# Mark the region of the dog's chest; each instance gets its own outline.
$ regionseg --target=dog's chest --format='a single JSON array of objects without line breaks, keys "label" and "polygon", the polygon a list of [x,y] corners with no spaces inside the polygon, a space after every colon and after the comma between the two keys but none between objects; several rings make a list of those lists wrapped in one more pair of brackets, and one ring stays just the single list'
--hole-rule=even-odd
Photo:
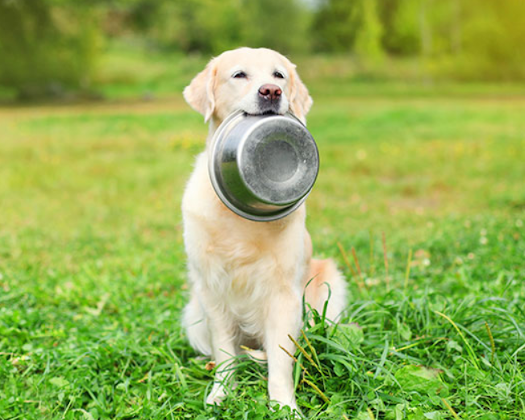
[{"label": "dog's chest", "polygon": [[260,247],[257,241],[237,241],[234,237],[229,240],[215,241],[208,242],[204,251],[205,255],[202,260],[202,264],[206,266],[207,275],[202,277],[203,287],[207,293],[212,295],[215,302],[221,307],[224,314],[247,335],[255,337],[259,336],[264,327],[262,323],[266,318],[266,312],[272,297],[279,288],[279,279],[276,275],[277,266],[275,255]]},{"label": "dog's chest", "polygon": [[[207,277],[213,283],[209,287],[217,289],[216,293],[229,295],[241,298],[260,294],[275,286],[276,277],[281,269],[283,264],[280,260],[278,253],[280,247],[273,248],[270,242],[259,236],[247,237],[234,231],[227,235],[220,235],[220,237],[209,235],[206,242],[206,246],[202,249],[203,253],[202,258],[209,267],[209,273]],[[218,277],[214,282],[213,277]]]},{"label": "dog's chest", "polygon": [[205,168],[205,156],[201,155],[198,160],[195,171],[190,180],[183,199],[184,235],[187,254],[193,272],[198,273],[193,279],[200,293],[205,293],[214,302],[221,306],[244,331],[254,335],[260,329],[271,299],[284,290],[299,290],[305,265],[304,234],[304,207],[281,221],[258,223],[245,220],[234,214],[222,204],[212,189]]}]

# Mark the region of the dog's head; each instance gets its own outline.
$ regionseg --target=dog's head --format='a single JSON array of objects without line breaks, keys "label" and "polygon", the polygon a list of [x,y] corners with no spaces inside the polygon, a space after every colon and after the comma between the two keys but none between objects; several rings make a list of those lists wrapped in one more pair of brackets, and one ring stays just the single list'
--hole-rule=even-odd
[{"label": "dog's head", "polygon": [[256,49],[246,48],[241,48],[234,50],[228,51],[211,60],[204,70],[198,74],[184,90],[184,97],[192,108],[204,115],[206,122],[212,118],[216,123],[220,123],[226,116],[235,111],[241,110],[251,115],[272,114],[283,114],[290,111],[303,122],[313,102],[305,86],[300,79],[293,64],[284,56],[272,50],[263,48]]}]

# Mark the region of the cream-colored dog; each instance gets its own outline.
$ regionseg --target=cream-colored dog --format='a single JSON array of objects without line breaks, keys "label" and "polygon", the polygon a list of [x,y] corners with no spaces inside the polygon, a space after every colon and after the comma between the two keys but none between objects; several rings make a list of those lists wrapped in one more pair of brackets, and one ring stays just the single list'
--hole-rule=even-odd
[{"label": "cream-colored dog", "polygon": [[240,217],[224,206],[213,190],[208,174],[208,154],[215,130],[227,115],[238,110],[254,115],[270,113],[281,114],[290,111],[303,121],[312,104],[308,91],[297,75],[294,65],[282,55],[269,49],[241,48],[226,52],[213,59],[202,72],[198,74],[184,91],[185,100],[197,111],[204,115],[210,125],[206,151],[197,157],[195,168],[184,193],[182,204],[185,244],[188,260],[191,299],[184,311],[183,322],[191,344],[195,349],[214,358],[218,367],[212,389],[207,398],[209,404],[219,403],[226,395],[226,384],[232,369],[232,357],[239,353],[241,344],[253,348],[263,347],[266,352],[269,373],[268,386],[270,399],[296,410],[292,372],[292,360],[280,347],[294,354],[295,348],[288,335],[297,337],[302,323],[302,297],[304,292],[307,304],[321,312],[331,289],[331,297],[327,307],[327,318],[335,320],[344,307],[346,294],[345,283],[332,260],[311,260],[311,239],[305,227],[305,205],[285,218],[270,222],[254,222]]}]

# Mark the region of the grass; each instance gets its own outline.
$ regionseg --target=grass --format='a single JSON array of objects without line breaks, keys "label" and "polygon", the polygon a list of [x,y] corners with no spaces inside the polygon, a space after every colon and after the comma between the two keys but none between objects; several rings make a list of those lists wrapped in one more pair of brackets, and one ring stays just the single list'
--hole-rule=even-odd
[{"label": "grass", "polygon": [[[317,255],[335,257],[348,279],[351,296],[343,323],[336,328],[315,313],[316,323],[299,338],[295,374],[297,403],[310,419],[517,419],[525,417],[525,245],[523,226],[525,219],[525,119],[525,95],[522,87],[466,86],[402,86],[390,83],[359,83],[342,76],[328,80],[315,74],[329,73],[329,62],[313,63],[305,77],[316,101],[309,118],[309,127],[321,148],[321,174],[308,202],[308,223]],[[150,73],[128,71],[124,78],[121,69],[133,64],[140,70],[141,60],[125,55],[112,57],[110,70],[100,76],[101,90],[112,100],[93,104],[11,107],[0,109],[0,419],[285,419],[286,411],[269,411],[266,390],[266,367],[240,357],[236,388],[221,407],[205,407],[204,398],[214,372],[188,345],[178,319],[187,297],[179,202],[195,156],[202,148],[206,130],[201,118],[184,104],[178,91],[202,64],[201,59],[155,61]]]}]

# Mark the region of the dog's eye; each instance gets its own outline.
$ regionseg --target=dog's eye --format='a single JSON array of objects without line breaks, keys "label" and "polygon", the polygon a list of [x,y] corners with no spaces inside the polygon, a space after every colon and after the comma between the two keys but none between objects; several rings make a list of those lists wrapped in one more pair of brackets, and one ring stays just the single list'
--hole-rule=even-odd
[{"label": "dog's eye", "polygon": [[283,73],[279,71],[274,71],[273,76],[273,77],[281,79],[284,79],[285,77]]},{"label": "dog's eye", "polygon": [[247,78],[247,74],[243,71],[239,71],[235,72],[232,76],[234,78]]}]

